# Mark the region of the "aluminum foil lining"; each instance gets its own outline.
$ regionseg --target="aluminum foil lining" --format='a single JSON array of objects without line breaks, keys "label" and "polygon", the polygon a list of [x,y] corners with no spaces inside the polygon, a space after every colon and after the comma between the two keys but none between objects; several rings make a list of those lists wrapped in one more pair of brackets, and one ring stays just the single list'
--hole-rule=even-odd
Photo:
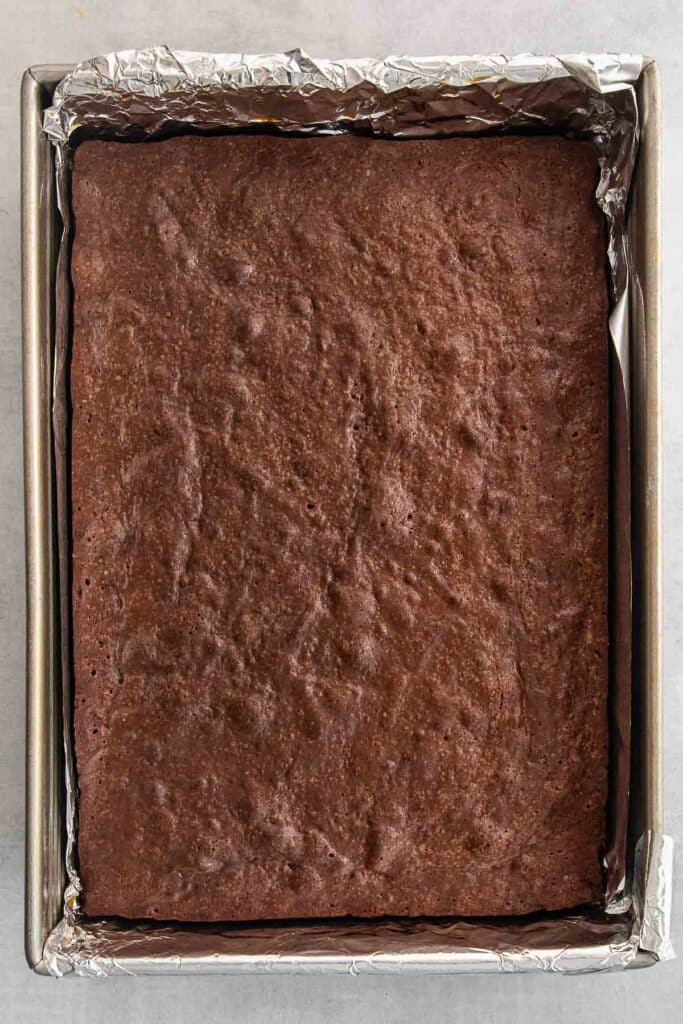
[{"label": "aluminum foil lining", "polygon": [[[59,518],[67,801],[67,885],[63,918],[46,941],[46,968],[57,977],[70,971],[95,976],[124,973],[262,971],[548,971],[571,972],[615,969],[672,956],[669,934],[671,887],[671,841],[658,833],[646,832],[633,852],[626,849],[630,744],[630,551],[623,554],[617,586],[623,588],[624,627],[612,645],[616,691],[611,720],[610,847],[606,853],[606,908],[499,921],[340,921],[242,926],[177,925],[87,919],[81,913],[76,851],[77,787],[71,745],[70,644],[67,583],[68,515],[64,468],[68,450],[68,405],[66,398],[69,340],[70,171],[72,150],[83,138],[102,137],[141,141],[189,131],[257,129],[304,133],[362,132],[398,138],[430,137],[498,131],[547,131],[592,138],[602,167],[596,198],[606,216],[612,296],[610,326],[616,387],[621,397],[615,430],[619,460],[628,465],[629,300],[635,281],[626,222],[626,205],[638,144],[638,109],[633,85],[644,67],[641,56],[624,54],[506,57],[502,55],[331,61],[314,59],[299,51],[269,55],[217,54],[177,51],[162,47],[108,54],[80,64],[59,84],[43,125],[57,149],[57,193],[64,224],[58,271],[54,412]],[[628,537],[629,510],[623,505],[621,527]]]},{"label": "aluminum foil lining", "polygon": [[636,845],[632,899],[613,904],[604,915],[599,910],[498,921],[455,920],[349,921],[226,926],[174,925],[114,920],[62,919],[46,940],[43,960],[50,974],[58,978],[72,972],[85,977],[155,973],[376,973],[475,973],[543,971],[570,974],[617,970],[673,958],[671,916],[673,841],[657,831],[647,831]]}]

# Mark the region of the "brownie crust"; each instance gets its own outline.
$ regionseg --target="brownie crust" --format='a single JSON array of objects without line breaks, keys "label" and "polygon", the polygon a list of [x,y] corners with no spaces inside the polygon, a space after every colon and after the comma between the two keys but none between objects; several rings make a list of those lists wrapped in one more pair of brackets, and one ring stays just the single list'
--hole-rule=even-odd
[{"label": "brownie crust", "polygon": [[395,142],[348,136],[305,138],[237,135],[133,144],[90,141],[77,148],[73,175],[72,528],[76,755],[80,795],[78,848],[87,914],[202,921],[350,915],[500,915],[569,907],[600,898],[607,776],[607,303],[603,225],[593,196],[599,168],[592,144],[547,136]]}]

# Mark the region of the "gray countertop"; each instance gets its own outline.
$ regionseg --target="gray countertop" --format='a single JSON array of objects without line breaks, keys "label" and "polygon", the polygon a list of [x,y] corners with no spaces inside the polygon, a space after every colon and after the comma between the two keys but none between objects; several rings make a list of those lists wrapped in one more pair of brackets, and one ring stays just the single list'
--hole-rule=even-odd
[{"label": "gray countertop", "polygon": [[[623,1021],[683,1019],[683,959],[645,971],[566,978],[549,976],[353,977],[118,978],[96,983],[73,978],[59,983],[32,975],[23,960],[24,724],[24,593],[21,419],[19,148],[19,90],[21,73],[30,64],[75,61],[97,53],[163,42],[180,48],[263,52],[299,46],[312,53],[331,57],[410,52],[420,54],[501,51],[570,52],[580,50],[629,50],[649,53],[661,63],[664,94],[664,557],[665,801],[667,831],[683,844],[683,502],[683,406],[678,389],[682,386],[683,348],[677,344],[677,326],[683,319],[682,257],[683,199],[682,69],[683,9],[678,0],[576,0],[572,3],[511,0],[501,6],[450,2],[430,6],[415,0],[350,0],[324,5],[304,0],[118,0],[23,0],[0,0],[0,243],[0,607],[0,998],[11,1024],[35,1022],[188,1022],[197,1020],[405,1022],[473,1019],[495,1022]],[[683,899],[674,902],[674,944],[683,956]]]}]

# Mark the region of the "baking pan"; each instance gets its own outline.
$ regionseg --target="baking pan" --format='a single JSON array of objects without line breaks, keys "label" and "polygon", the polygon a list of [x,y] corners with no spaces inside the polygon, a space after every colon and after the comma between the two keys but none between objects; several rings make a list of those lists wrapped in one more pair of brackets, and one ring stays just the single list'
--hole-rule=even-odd
[{"label": "baking pan", "polygon": [[55,197],[52,148],[42,132],[42,111],[49,103],[56,85],[70,67],[53,65],[34,68],[24,74],[21,96],[21,159],[24,441],[26,547],[27,657],[26,825],[26,897],[25,950],[30,965],[43,973],[42,955],[45,938],[61,914],[65,876],[64,845],[63,751],[60,708],[61,677],[58,644],[58,619],[51,410],[54,303],[53,294],[58,226]]},{"label": "baking pan", "polygon": [[[133,924],[122,940],[120,924],[108,948],[102,927],[95,944],[86,921],[71,939],[81,946],[77,961],[45,955],[45,940],[59,932],[64,900],[66,831],[55,506],[52,421],[56,257],[60,226],[55,193],[53,148],[42,131],[42,115],[69,66],[49,65],[28,69],[22,82],[22,164],[24,419],[27,572],[27,758],[26,957],[38,973],[63,973],[75,969],[86,974],[280,970],[319,971],[486,971],[547,969],[577,971],[649,965],[666,956],[666,903],[671,891],[658,894],[656,920],[641,918],[634,947],[627,910],[610,918],[565,915],[563,923],[545,916],[519,926],[517,943],[511,943],[504,923],[491,922],[478,928],[488,941],[474,944],[467,922],[405,922],[316,924],[184,928],[181,958],[174,944],[178,929]],[[660,203],[660,97],[657,64],[647,59],[636,86],[641,122],[640,148],[629,211],[629,229],[640,286],[639,299],[630,304],[634,591],[633,748],[629,829],[632,849],[640,837],[635,871],[642,874],[644,892],[671,852],[661,834],[660,515],[660,402],[659,379],[660,315],[659,239]]]}]

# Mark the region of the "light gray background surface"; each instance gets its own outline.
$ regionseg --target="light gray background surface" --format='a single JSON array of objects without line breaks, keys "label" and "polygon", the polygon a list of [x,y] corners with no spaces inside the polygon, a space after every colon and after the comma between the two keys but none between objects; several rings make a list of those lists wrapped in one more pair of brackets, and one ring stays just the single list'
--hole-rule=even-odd
[{"label": "light gray background surface", "polygon": [[[74,979],[58,982],[31,975],[23,959],[24,725],[24,597],[21,406],[19,154],[19,90],[21,73],[30,64],[76,61],[101,52],[165,42],[178,48],[263,52],[298,47],[322,56],[534,51],[629,50],[655,55],[662,69],[664,93],[664,396],[665,408],[664,601],[666,812],[668,830],[683,847],[683,512],[683,398],[683,354],[677,335],[683,316],[681,273],[683,218],[683,5],[677,0],[558,0],[554,2],[453,0],[431,5],[418,0],[340,0],[326,5],[312,0],[213,0],[78,0],[0,0],[0,1018],[14,1024],[33,1022],[107,1022],[282,1021],[406,1022],[463,1020],[539,1022],[677,1021],[683,1019],[683,959],[640,972],[568,978],[550,976],[372,977],[117,978],[97,983]],[[683,958],[683,898],[675,902],[674,942]]]}]

